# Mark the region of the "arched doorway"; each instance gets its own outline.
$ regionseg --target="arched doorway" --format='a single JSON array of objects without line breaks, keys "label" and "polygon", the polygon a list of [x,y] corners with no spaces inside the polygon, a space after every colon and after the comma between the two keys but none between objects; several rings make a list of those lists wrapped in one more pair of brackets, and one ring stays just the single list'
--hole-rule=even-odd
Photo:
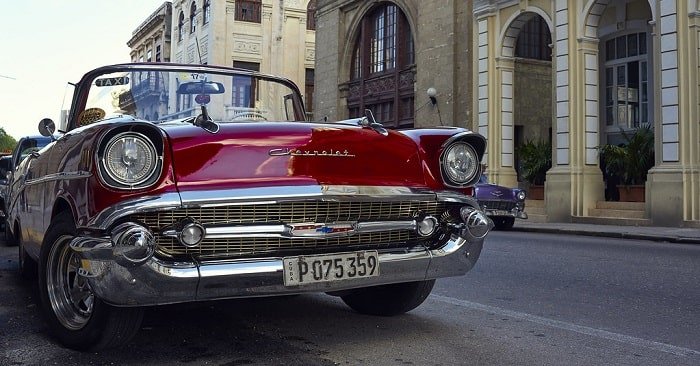
[{"label": "arched doorway", "polygon": [[414,97],[415,63],[413,34],[405,15],[396,4],[389,2],[382,2],[367,12],[360,22],[354,43],[349,78],[347,103],[349,118],[363,116],[365,108],[372,110],[375,118],[389,128],[409,128],[414,126]]},{"label": "arched doorway", "polygon": [[[584,33],[587,38],[597,40],[597,55],[587,56],[597,63],[598,76],[586,91],[586,100],[597,101],[597,109],[588,118],[597,117],[598,139],[599,145],[608,145],[624,146],[637,129],[644,126],[654,126],[656,122],[654,112],[655,97],[654,86],[653,30],[650,24],[654,18],[655,5],[646,0],[632,0],[622,3],[599,0],[590,2],[585,23]],[[620,175],[610,170],[601,155],[599,159],[605,185],[605,201],[619,201],[618,184],[624,184]],[[594,146],[586,146],[590,149]]]},{"label": "arched doorway", "polygon": [[[505,169],[512,168],[515,173],[515,184],[528,189],[531,199],[543,199],[543,180],[547,167],[533,179],[533,174],[528,174],[528,156],[540,150],[551,160],[552,127],[553,113],[552,92],[553,88],[552,67],[552,41],[551,22],[546,13],[535,7],[514,16],[503,33],[501,55],[497,62],[500,70],[501,88],[500,92],[501,166]],[[507,174],[503,174],[504,178],[500,180],[507,184]],[[520,149],[527,144],[528,148]]]}]

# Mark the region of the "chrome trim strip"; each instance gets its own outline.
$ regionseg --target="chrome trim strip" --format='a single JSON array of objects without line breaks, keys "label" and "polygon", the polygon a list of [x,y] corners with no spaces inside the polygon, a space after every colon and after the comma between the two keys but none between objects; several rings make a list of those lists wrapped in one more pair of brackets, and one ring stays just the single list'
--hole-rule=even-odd
[{"label": "chrome trim strip", "polygon": [[397,230],[410,230],[414,231],[417,230],[417,223],[414,219],[409,221],[395,221],[373,222],[362,222],[356,224],[356,233],[364,233],[379,232]]},{"label": "chrome trim strip", "polygon": [[53,181],[68,180],[72,180],[83,179],[91,177],[92,173],[85,171],[78,171],[74,172],[63,172],[46,175],[39,178],[26,180],[24,183],[27,186],[39,184],[48,182]]},{"label": "chrome trim strip", "polygon": [[[415,231],[417,228],[417,223],[414,219],[410,221],[392,221],[349,223],[308,223],[307,226],[315,226],[320,228],[329,227],[336,225],[346,225],[352,229],[340,232],[327,232],[321,231],[315,232],[295,233],[296,226],[303,226],[303,223],[292,225],[281,224],[263,225],[214,225],[204,226],[205,230],[205,239],[256,238],[268,237],[298,239],[319,239],[343,237],[364,233],[380,232],[396,230],[408,230]],[[178,239],[180,233],[175,229],[168,229],[161,233],[163,236]]]},{"label": "chrome trim strip", "polygon": [[121,202],[104,210],[88,221],[85,226],[102,230],[106,230],[117,220],[125,216],[143,212],[171,210],[181,206],[180,194],[172,192],[157,196],[147,196],[139,197]]},{"label": "chrome trim strip", "polygon": [[339,186],[314,185],[310,186],[295,186],[265,187],[202,191],[181,191],[182,202],[184,207],[211,207],[251,203],[277,203],[304,200],[321,200],[364,201],[368,199],[385,200],[403,200],[408,199],[430,201],[436,200],[436,193],[425,190],[417,190],[406,187],[360,186]]},{"label": "chrome trim strip", "polygon": [[454,191],[443,191],[435,192],[404,187],[364,186],[330,186],[313,185],[309,186],[291,186],[248,188],[221,190],[171,192],[156,196],[145,196],[127,200],[106,209],[90,219],[83,227],[105,230],[120,218],[142,212],[161,211],[183,208],[216,207],[234,205],[266,204],[309,200],[334,201],[397,201],[410,200],[464,203],[475,207],[479,207],[476,199]]}]

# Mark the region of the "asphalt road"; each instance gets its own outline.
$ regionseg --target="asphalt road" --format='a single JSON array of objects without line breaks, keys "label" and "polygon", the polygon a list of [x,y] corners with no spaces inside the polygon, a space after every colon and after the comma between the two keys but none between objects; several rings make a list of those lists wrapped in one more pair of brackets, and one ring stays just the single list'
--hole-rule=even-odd
[{"label": "asphalt road", "polygon": [[495,232],[490,235],[477,267],[464,277],[439,280],[432,294],[422,306],[406,315],[388,318],[357,315],[336,298],[324,295],[308,295],[280,298],[237,300],[149,308],[142,330],[129,347],[98,353],[81,353],[63,349],[48,336],[36,304],[35,288],[16,276],[16,247],[0,247],[0,365],[134,365],[141,364],[164,365],[480,365],[699,365],[700,359],[700,246],[534,233]]}]

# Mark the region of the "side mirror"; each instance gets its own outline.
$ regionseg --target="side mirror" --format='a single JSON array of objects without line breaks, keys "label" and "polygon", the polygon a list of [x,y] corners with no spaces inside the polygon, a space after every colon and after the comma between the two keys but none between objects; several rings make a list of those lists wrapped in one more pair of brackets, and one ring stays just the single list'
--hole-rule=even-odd
[{"label": "side mirror", "polygon": [[41,135],[47,137],[52,137],[56,129],[55,124],[53,120],[49,118],[45,118],[40,121],[38,128]]}]

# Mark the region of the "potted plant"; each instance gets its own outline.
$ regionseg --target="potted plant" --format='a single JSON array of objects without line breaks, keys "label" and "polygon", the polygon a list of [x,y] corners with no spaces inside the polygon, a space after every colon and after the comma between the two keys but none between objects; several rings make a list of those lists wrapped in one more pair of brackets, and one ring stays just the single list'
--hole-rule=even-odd
[{"label": "potted plant", "polygon": [[524,180],[529,183],[528,194],[528,198],[540,200],[544,199],[544,183],[546,179],[546,172],[552,167],[552,147],[551,142],[542,140],[535,141],[529,140],[518,148],[518,152],[520,163],[521,174]]},{"label": "potted plant", "polygon": [[654,138],[653,129],[649,124],[643,125],[631,134],[624,131],[622,133],[625,142],[619,145],[607,144],[598,148],[605,166],[605,172],[608,177],[614,177],[620,180],[618,187],[620,201],[631,202],[643,202],[645,195],[644,183],[646,182],[648,170],[654,166]]}]

